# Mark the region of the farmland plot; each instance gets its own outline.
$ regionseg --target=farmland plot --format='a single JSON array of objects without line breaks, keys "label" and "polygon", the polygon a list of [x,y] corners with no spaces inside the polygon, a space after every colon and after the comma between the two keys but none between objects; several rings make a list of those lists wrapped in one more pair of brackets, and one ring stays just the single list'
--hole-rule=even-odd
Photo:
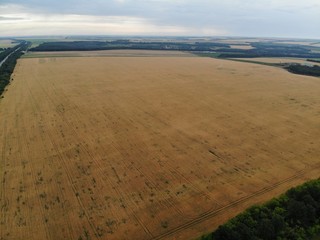
[{"label": "farmland plot", "polygon": [[20,60],[14,72],[14,80],[0,101],[0,194],[1,215],[0,230],[0,239],[191,239],[211,230],[254,203],[262,202],[305,180],[319,177],[320,135],[320,78],[293,75],[281,69],[259,65],[206,58],[163,57],[121,57],[33,58]]}]

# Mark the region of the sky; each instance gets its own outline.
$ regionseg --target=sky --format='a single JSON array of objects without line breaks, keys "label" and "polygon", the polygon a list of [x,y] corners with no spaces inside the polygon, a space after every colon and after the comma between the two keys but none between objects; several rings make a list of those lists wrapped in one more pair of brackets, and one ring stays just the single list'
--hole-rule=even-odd
[{"label": "sky", "polygon": [[195,0],[0,0],[0,37],[13,36],[66,35],[121,35],[164,36],[232,36],[255,37],[303,38],[320,39],[320,0]]}]

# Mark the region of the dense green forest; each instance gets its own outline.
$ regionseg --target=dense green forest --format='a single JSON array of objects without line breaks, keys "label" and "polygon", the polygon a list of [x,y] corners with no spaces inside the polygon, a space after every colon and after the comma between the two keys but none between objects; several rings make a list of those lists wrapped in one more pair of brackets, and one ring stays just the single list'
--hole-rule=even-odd
[{"label": "dense green forest", "polygon": [[311,62],[320,63],[320,60],[314,59],[307,59],[307,61]]},{"label": "dense green forest", "polygon": [[254,48],[250,49],[241,49],[231,48],[229,44],[211,41],[205,42],[181,42],[177,41],[173,42],[159,41],[134,41],[123,39],[125,40],[102,41],[76,41],[54,42],[46,42],[29,50],[34,51],[79,51],[100,50],[123,49],[133,49],[156,50],[171,50],[188,51],[201,54],[213,53],[216,57],[225,58],[242,58],[265,57],[288,57],[311,58],[320,58],[320,54],[312,51],[319,48],[294,44],[282,44],[270,42],[254,42],[249,44]]},{"label": "dense green forest", "polygon": [[207,42],[183,43],[185,42],[153,42],[122,40],[116,40],[112,41],[78,41],[56,42],[45,42],[34,48],[30,49],[30,51],[77,51],[100,50],[125,49],[132,49],[155,50],[168,50],[191,51],[210,51],[222,47],[229,48],[229,45],[221,43]]},{"label": "dense green forest", "polygon": [[270,57],[288,57],[309,58],[319,58],[320,54],[312,52],[312,50],[317,48],[307,46],[292,44],[281,44],[269,42],[254,42],[250,45],[254,48],[246,50],[240,49],[222,49],[219,57],[228,58],[239,58]]},{"label": "dense green forest", "polygon": [[[296,63],[273,63],[261,62],[252,60],[242,59],[230,59],[233,61],[245,62],[257,64],[270,66],[279,67],[283,68],[290,72],[295,74],[311,76],[320,77],[320,66],[316,65],[304,65]],[[312,61],[315,62],[317,61]]]},{"label": "dense green forest", "polygon": [[254,206],[250,208],[243,213],[232,219],[225,224],[221,226],[214,232],[200,238],[202,240],[282,240],[286,239],[290,240],[319,239],[320,235],[320,178],[306,183],[300,186],[291,189],[281,196],[272,200],[261,206]]},{"label": "dense green forest", "polygon": [[288,71],[297,74],[312,76],[315,76],[320,77],[320,66],[317,65],[311,66],[296,64],[292,64],[285,68],[288,70]]},{"label": "dense green forest", "polygon": [[[6,86],[9,84],[11,76],[15,67],[17,60],[29,46],[29,42],[21,41],[20,44],[12,48],[10,48],[6,50],[0,54],[0,62],[4,60],[7,56],[9,56],[7,60],[4,62],[0,68],[0,94],[2,94]],[[6,55],[2,55],[2,53],[6,53]]]}]

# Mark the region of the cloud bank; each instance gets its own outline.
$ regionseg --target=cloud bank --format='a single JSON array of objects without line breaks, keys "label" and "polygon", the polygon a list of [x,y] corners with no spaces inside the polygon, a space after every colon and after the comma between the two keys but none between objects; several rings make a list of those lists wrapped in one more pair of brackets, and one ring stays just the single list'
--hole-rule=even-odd
[{"label": "cloud bank", "polygon": [[3,36],[69,34],[122,35],[186,35],[219,36],[224,35],[241,36],[287,37],[310,38],[320,38],[319,24],[320,20],[320,4],[318,0],[291,1],[287,0],[226,0],[222,1],[212,0],[81,0],[49,0],[45,1],[35,0],[1,0],[0,7],[0,35]]}]

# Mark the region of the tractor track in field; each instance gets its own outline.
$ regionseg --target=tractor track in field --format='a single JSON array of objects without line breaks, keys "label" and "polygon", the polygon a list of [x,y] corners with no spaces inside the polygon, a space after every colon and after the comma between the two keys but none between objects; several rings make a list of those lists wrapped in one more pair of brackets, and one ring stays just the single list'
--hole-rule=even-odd
[{"label": "tractor track in field", "polygon": [[[0,223],[2,225],[3,225],[5,220],[5,210],[6,210],[8,205],[8,201],[6,195],[6,172],[3,172],[3,175],[1,181],[1,191],[0,200],[1,206],[0,204],[1,218],[2,219]],[[6,154],[7,142],[6,140],[7,136],[7,120],[5,120],[3,130],[3,141],[1,157],[2,162],[4,167],[6,166]]]},{"label": "tractor track in field", "polygon": [[[30,104],[31,102],[32,109],[34,113],[34,114],[39,113],[40,113],[39,110],[38,102],[36,101],[35,97],[32,93],[32,91],[28,84],[28,89],[31,99]],[[71,230],[70,225],[70,221],[66,221],[66,223],[69,227],[68,230],[68,234],[70,238],[74,238],[70,230]],[[45,147],[44,142],[45,144],[44,134],[40,134],[40,135],[42,139],[43,149],[45,149]],[[64,195],[62,191],[61,187],[59,187],[59,194],[64,197]],[[43,122],[43,117],[40,115],[41,122]],[[40,126],[39,129],[39,131],[42,131],[42,126]],[[50,138],[50,143],[53,144],[52,142],[52,138]],[[31,165],[32,172],[34,172],[33,170],[33,168]],[[25,142],[29,142],[26,139],[25,140]],[[36,181],[36,179],[34,176],[34,181]],[[33,173],[32,175],[35,176],[35,174]],[[30,152],[29,150],[28,148],[28,152]],[[59,159],[61,160],[60,157]],[[31,164],[32,166],[32,163],[30,163]],[[25,138],[25,134],[24,137]],[[58,152],[57,153],[58,155]]]},{"label": "tractor track in field", "polygon": [[270,186],[264,188],[252,194],[248,195],[220,208],[209,211],[203,213],[198,217],[181,225],[170,230],[164,233],[154,237],[153,240],[157,240],[164,239],[184,230],[196,225],[215,216],[216,216],[223,211],[225,211],[234,207],[248,200],[253,198],[264,194],[273,190],[279,186],[297,179],[302,176],[311,168],[315,169],[320,167],[320,164],[316,164],[318,165],[306,167],[298,172],[292,176],[276,183]]},{"label": "tractor track in field", "polygon": [[[91,229],[95,235],[97,239],[99,235],[96,229],[95,225],[90,218],[90,216],[83,203],[79,195],[77,194],[78,192],[73,180],[72,181],[72,176],[63,156],[59,148],[53,139],[54,139],[49,131],[46,132],[49,136],[51,140],[51,142],[55,150],[63,168],[67,176],[68,181],[76,198],[79,205],[84,213],[84,215]],[[40,87],[41,87],[43,92],[46,96],[49,101],[55,106],[54,102],[43,87],[39,81],[38,83]],[[66,121],[67,125],[68,124],[70,122]]]},{"label": "tractor track in field", "polygon": [[[19,61],[12,84],[0,103],[0,157],[0,216],[1,238],[19,239],[33,237],[39,239],[124,239],[163,240],[193,238],[213,229],[250,206],[267,200],[304,181],[318,177],[320,171],[318,113],[320,83],[312,78],[305,79],[282,71],[261,66],[257,69],[250,64],[201,58],[190,59],[162,58],[98,58],[59,58],[24,59]],[[280,78],[270,77],[271,72]]]},{"label": "tractor track in field", "polygon": [[[96,238],[100,238],[100,236],[96,229],[97,226],[94,223],[90,218],[90,215],[82,202],[81,198],[77,194],[76,188],[73,183],[72,178],[63,159],[60,159],[63,164],[64,168],[66,172],[70,183],[73,187],[73,190],[77,198],[78,202],[82,209],[91,228],[94,233]],[[81,139],[74,129],[74,128],[67,118],[63,115],[63,112],[57,111],[57,112],[59,116],[63,121],[63,122],[67,124],[69,128],[73,133],[74,136],[80,141]],[[147,235],[153,237],[153,236],[149,230],[142,221],[135,214],[133,210],[130,210],[131,213],[136,222],[140,225]],[[96,159],[90,152],[87,148],[87,147],[82,144],[80,144],[81,151],[85,152],[90,158],[96,164],[99,169],[102,169],[101,163],[99,163]],[[42,88],[42,92],[47,96],[47,98],[52,104],[54,106],[56,105],[52,98],[48,95],[46,91],[41,84],[41,82],[38,82],[39,86]],[[121,195],[121,198],[125,199],[124,195],[114,186],[113,185],[112,181],[108,180],[111,185],[115,190],[120,197]],[[62,158],[61,153],[58,146],[57,147],[53,140],[52,143],[53,144],[55,149],[59,156],[59,158]],[[57,95],[56,89],[53,88],[53,92]],[[54,139],[51,135],[50,139]],[[103,174],[99,177],[103,178]],[[66,99],[68,98],[64,96],[62,96]],[[61,92],[60,95],[64,95]],[[129,198],[128,200],[132,202]],[[126,212],[128,212],[127,209]]]}]

